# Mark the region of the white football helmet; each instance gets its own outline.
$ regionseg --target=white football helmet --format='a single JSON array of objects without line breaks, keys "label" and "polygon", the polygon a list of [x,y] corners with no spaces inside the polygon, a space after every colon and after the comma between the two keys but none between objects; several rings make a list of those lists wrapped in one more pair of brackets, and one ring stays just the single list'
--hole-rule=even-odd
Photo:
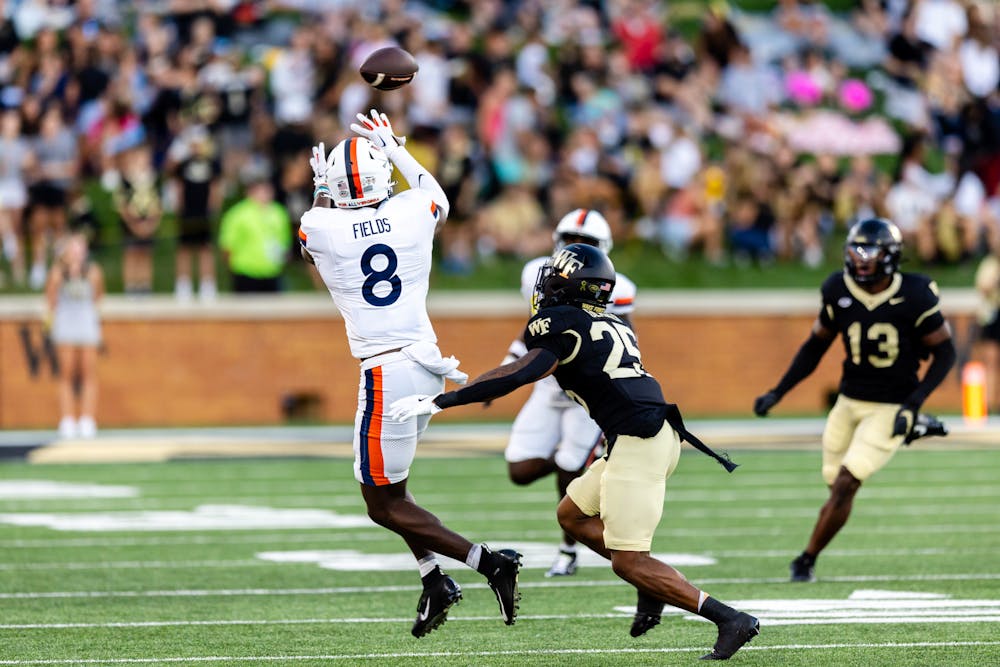
[{"label": "white football helmet", "polygon": [[553,233],[553,239],[556,251],[560,250],[569,243],[590,241],[589,245],[595,245],[605,253],[611,252],[613,244],[610,226],[602,214],[595,210],[581,208],[572,211],[564,216],[557,225]]},{"label": "white football helmet", "polygon": [[350,209],[375,205],[392,195],[392,165],[382,150],[374,146],[369,140],[358,136],[341,141],[333,150],[333,161],[327,172],[327,179],[336,207]]}]

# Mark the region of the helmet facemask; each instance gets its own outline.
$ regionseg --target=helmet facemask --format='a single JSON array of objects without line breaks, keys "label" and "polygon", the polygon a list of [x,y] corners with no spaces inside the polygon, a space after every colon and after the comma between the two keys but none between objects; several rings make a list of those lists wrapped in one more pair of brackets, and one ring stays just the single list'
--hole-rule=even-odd
[{"label": "helmet facemask", "polygon": [[877,283],[886,277],[897,273],[901,255],[901,237],[897,228],[891,222],[881,219],[869,219],[856,224],[849,233],[844,252],[844,260],[846,271],[857,284],[866,285]]}]

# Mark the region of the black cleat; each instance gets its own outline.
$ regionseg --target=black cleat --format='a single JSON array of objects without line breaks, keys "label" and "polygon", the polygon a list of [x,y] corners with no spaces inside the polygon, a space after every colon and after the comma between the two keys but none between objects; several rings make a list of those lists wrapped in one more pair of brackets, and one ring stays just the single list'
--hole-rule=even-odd
[{"label": "black cleat", "polygon": [[790,582],[811,582],[815,581],[814,569],[815,563],[815,557],[804,552],[790,563]]},{"label": "black cleat", "polygon": [[759,634],[759,624],[758,619],[746,613],[740,612],[731,620],[718,625],[718,638],[711,652],[702,656],[701,660],[727,660],[754,637]]},{"label": "black cleat", "polygon": [[664,607],[664,603],[658,600],[646,596],[641,592],[639,592],[635,615],[630,630],[631,637],[639,637],[660,623],[662,611]]},{"label": "black cleat", "polygon": [[501,616],[506,625],[511,625],[515,622],[521,596],[518,586],[518,576],[521,563],[521,554],[511,549],[505,549],[495,552],[491,551],[483,544],[484,555],[497,559],[492,571],[486,574],[489,586],[494,592],[500,607]]},{"label": "black cleat", "polygon": [[418,603],[418,614],[411,631],[414,637],[421,638],[437,628],[445,622],[449,609],[462,599],[461,587],[450,576],[444,575],[429,587],[424,589]]}]

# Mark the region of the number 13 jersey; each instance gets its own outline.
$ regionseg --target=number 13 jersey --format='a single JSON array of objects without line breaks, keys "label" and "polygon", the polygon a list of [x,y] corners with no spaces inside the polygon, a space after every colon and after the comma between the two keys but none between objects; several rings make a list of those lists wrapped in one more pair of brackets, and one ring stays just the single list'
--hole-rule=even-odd
[{"label": "number 13 jersey", "polygon": [[441,210],[426,190],[414,188],[392,196],[377,206],[356,209],[312,208],[302,216],[299,237],[300,243],[307,249],[344,320],[352,356],[363,359],[385,351],[422,341],[436,343],[437,338],[426,310],[426,303],[432,259],[433,238]]},{"label": "number 13 jersey", "polygon": [[875,294],[869,294],[860,287],[843,271],[831,275],[822,286],[822,306],[819,316],[820,323],[840,334],[846,353],[839,392],[850,398],[881,403],[900,403],[915,389],[919,381],[918,372],[921,359],[926,354],[920,340],[946,322],[941,312],[937,285],[925,275],[896,273],[887,289]]},{"label": "number 13 jersey", "polygon": [[556,355],[560,361],[553,375],[566,393],[583,406],[609,439],[619,435],[631,435],[645,438],[654,436],[663,426],[667,407],[659,383],[644,369],[634,333],[622,320],[611,314],[590,312],[573,306],[561,305],[542,309],[529,320],[523,335],[527,349],[543,348]]}]

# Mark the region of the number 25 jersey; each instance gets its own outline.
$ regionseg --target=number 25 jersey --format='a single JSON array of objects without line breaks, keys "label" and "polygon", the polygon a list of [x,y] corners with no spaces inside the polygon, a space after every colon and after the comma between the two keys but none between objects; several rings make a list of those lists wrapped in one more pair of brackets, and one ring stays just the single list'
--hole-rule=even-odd
[{"label": "number 25 jersey", "polygon": [[583,406],[609,439],[617,435],[631,435],[639,437],[653,437],[663,426],[667,407],[659,383],[644,369],[634,333],[622,320],[611,314],[590,312],[573,306],[562,305],[541,309],[528,323],[523,335],[527,349],[543,348],[556,355],[560,362],[553,375],[566,393]]},{"label": "number 25 jersey", "polygon": [[377,206],[356,209],[312,208],[302,216],[299,239],[310,254],[344,321],[352,355],[360,360],[391,349],[422,341],[436,343],[437,338],[426,310],[434,232],[440,216],[440,209],[425,190],[414,188],[392,196]]},{"label": "number 25 jersey", "polygon": [[917,387],[920,361],[925,352],[920,339],[939,328],[945,321],[941,313],[937,285],[925,275],[896,273],[887,289],[872,295],[862,289],[843,271],[830,276],[821,287],[823,304],[818,319],[826,327],[839,333],[845,349],[840,392],[849,398],[882,403],[900,403]]}]

